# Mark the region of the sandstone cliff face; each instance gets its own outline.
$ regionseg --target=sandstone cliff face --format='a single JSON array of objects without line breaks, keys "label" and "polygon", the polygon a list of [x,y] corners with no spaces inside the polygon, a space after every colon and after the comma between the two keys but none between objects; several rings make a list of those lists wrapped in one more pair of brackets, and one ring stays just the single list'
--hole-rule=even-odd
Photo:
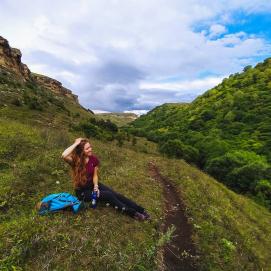
[{"label": "sandstone cliff face", "polygon": [[67,96],[73,99],[77,102],[78,102],[78,96],[73,94],[72,95],[72,91],[62,86],[62,83],[56,80],[46,76],[34,73],[31,73],[32,78],[40,85],[41,85],[49,89],[53,92],[59,94]]},{"label": "sandstone cliff face", "polygon": [[27,66],[21,62],[21,57],[22,55],[19,49],[11,48],[7,40],[0,36],[0,69],[1,67],[10,71],[15,75],[21,80],[25,82],[28,81],[34,81],[38,84],[42,86],[51,90],[52,92],[66,96],[72,99],[78,103],[78,96],[73,94],[72,91],[62,86],[62,83],[56,80],[49,77],[37,74],[31,72]]},{"label": "sandstone cliff face", "polygon": [[2,37],[0,35],[0,65],[16,74],[18,77],[24,81],[30,80],[31,76],[31,73],[27,66],[21,62],[21,57],[22,55],[19,49],[13,48],[10,47],[8,41]]}]

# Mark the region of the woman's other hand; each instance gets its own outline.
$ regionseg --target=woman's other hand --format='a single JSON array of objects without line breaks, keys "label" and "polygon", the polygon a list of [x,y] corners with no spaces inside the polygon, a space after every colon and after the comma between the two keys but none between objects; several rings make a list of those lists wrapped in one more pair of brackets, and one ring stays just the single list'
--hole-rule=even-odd
[{"label": "woman's other hand", "polygon": [[97,192],[97,197],[101,196],[100,195],[100,191],[98,187],[99,186],[94,186],[94,191]]}]

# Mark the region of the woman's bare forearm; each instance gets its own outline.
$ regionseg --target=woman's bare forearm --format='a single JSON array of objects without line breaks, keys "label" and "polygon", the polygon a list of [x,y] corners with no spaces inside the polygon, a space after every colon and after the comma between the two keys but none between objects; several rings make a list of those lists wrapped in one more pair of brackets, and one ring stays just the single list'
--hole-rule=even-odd
[{"label": "woman's bare forearm", "polygon": [[98,186],[98,176],[94,176],[93,178],[93,182],[94,186]]},{"label": "woman's bare forearm", "polygon": [[81,141],[83,138],[76,138],[74,143],[69,147],[65,150],[64,151],[61,156],[62,158],[66,157],[70,155],[77,145],[79,145]]},{"label": "woman's bare forearm", "polygon": [[63,158],[69,156],[78,144],[79,143],[75,143],[73,144],[66,149],[64,151],[61,156]]},{"label": "woman's bare forearm", "polygon": [[94,168],[94,172],[93,179],[94,189],[97,188],[98,188],[98,167],[96,167]]}]

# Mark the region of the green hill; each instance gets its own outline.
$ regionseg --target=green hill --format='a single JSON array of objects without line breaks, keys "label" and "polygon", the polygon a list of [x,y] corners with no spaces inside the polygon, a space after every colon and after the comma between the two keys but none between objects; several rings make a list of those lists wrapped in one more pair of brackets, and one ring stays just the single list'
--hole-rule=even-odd
[{"label": "green hill", "polygon": [[[227,189],[224,185],[181,160],[166,158],[156,152],[153,144],[144,144],[148,141],[132,142],[124,139],[122,144],[114,137],[115,133],[94,122],[92,124],[103,137],[93,136],[85,122],[90,123],[89,115],[94,116],[71,99],[64,97],[60,106],[46,99],[51,90],[36,84],[33,88],[29,81],[21,81],[11,72],[4,71],[1,76],[0,135],[0,270],[150,270],[157,271],[162,266],[158,259],[158,251],[173,237],[168,232],[162,233],[159,229],[165,218],[162,186],[150,176],[147,164],[151,161],[157,165],[162,175],[168,177],[176,187],[186,206],[186,214],[193,229],[193,239],[199,256],[198,263],[198,270],[270,270],[271,232],[270,228],[271,216],[269,211],[251,200]],[[74,138],[88,135],[101,162],[99,180],[136,201],[147,209],[154,219],[150,223],[139,222],[118,213],[112,208],[100,206],[95,210],[86,209],[76,215],[68,212],[39,217],[35,209],[35,204],[48,194],[66,191],[73,193],[69,166],[60,157],[64,149],[73,143]],[[23,98],[26,91],[28,97],[37,97],[33,101],[43,107],[32,106]],[[51,98],[58,100],[58,96],[54,93]],[[182,251],[180,256],[185,257],[186,253]],[[85,125],[77,127],[83,120]]]},{"label": "green hill", "polygon": [[119,127],[121,127],[133,121],[137,118],[137,115],[133,113],[98,113],[97,115],[97,113],[95,114],[96,118],[106,120],[108,119],[109,120],[116,124]]},{"label": "green hill", "polygon": [[156,260],[156,255],[164,236],[157,230],[163,219],[163,196],[161,188],[148,174],[147,165],[148,161],[155,161],[164,176],[168,176],[176,185],[186,204],[187,215],[193,227],[193,239],[200,255],[200,270],[269,270],[271,266],[269,254],[271,247],[270,212],[250,200],[232,192],[213,179],[182,161],[170,159],[139,152],[110,143],[106,143],[91,138],[96,153],[101,161],[99,180],[131,198],[148,209],[153,218],[152,223],[140,223],[117,213],[112,209],[100,207],[96,211],[88,210],[77,215],[61,213],[46,217],[38,216],[33,206],[45,195],[64,191],[73,193],[68,165],[60,159],[61,152],[82,133],[71,133],[61,129],[35,127],[7,119],[1,119],[0,131],[1,169],[0,178],[1,182],[0,197],[1,220],[0,227],[0,270],[12,270],[12,265],[17,268],[13,270],[38,270],[46,268],[50,270],[89,270],[90,266],[94,270],[157,270],[159,264]]},{"label": "green hill", "polygon": [[140,136],[144,136],[158,143],[161,152],[173,157],[182,158],[191,163],[195,164],[239,193],[251,195],[264,205],[271,206],[271,102],[271,57],[253,67],[249,66],[245,67],[243,72],[232,75],[217,86],[204,93],[189,104],[165,104],[158,107],[126,126],[126,130]]}]

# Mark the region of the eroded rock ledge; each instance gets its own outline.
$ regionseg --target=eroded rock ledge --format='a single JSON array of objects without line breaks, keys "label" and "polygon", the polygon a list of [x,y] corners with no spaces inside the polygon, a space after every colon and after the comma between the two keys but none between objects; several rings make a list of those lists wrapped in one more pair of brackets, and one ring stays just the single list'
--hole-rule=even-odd
[{"label": "eroded rock ledge", "polygon": [[19,79],[25,82],[28,81],[34,81],[38,84],[46,88],[51,90],[53,92],[61,95],[66,96],[72,99],[78,103],[78,96],[72,93],[72,91],[62,86],[62,83],[56,80],[46,76],[40,74],[32,73],[27,66],[27,65],[21,62],[22,52],[18,49],[11,47],[6,39],[0,36],[0,68],[3,68],[11,72]]}]

